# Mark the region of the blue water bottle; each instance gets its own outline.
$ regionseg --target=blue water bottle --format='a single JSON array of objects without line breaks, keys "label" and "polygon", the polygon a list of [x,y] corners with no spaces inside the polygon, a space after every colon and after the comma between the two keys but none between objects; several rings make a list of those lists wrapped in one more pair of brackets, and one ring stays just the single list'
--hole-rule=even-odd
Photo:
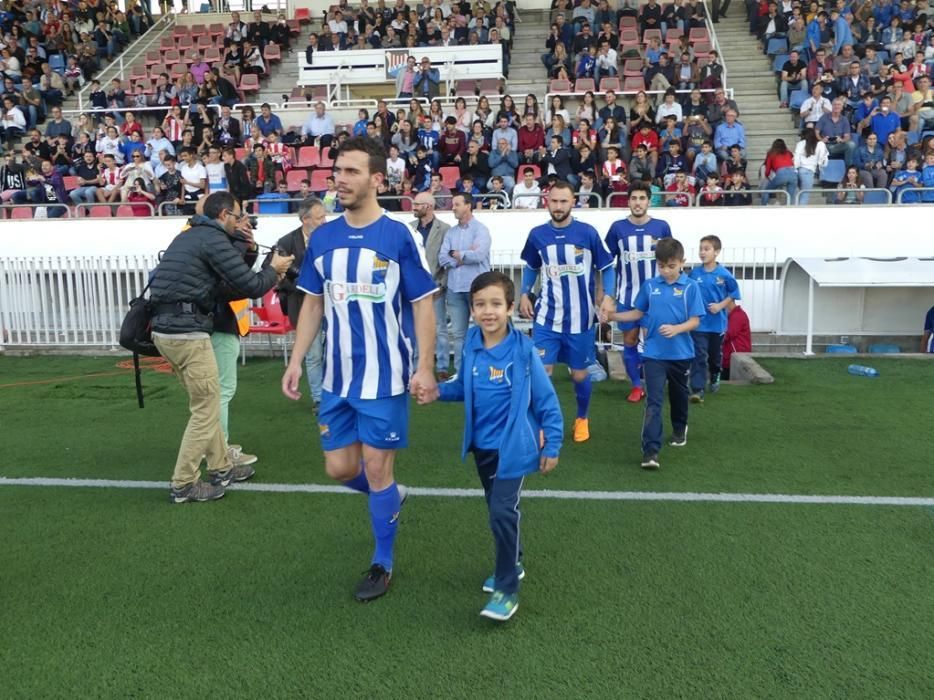
[{"label": "blue water bottle", "polygon": [[870,377],[879,377],[879,372],[874,368],[861,365],[852,364],[848,366],[848,372],[852,375]]}]

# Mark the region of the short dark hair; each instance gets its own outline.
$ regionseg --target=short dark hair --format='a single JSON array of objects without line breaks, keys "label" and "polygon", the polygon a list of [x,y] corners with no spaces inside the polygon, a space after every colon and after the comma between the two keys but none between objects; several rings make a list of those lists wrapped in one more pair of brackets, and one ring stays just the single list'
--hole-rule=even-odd
[{"label": "short dark hair", "polygon": [[[568,182],[564,180],[559,180],[551,186],[550,191],[557,189],[564,189],[570,192],[573,197],[575,191],[573,186]],[[590,176],[593,177],[593,173],[591,171]]]},{"label": "short dark hair", "polygon": [[217,219],[225,209],[230,211],[238,202],[234,196],[228,191],[219,191],[208,195],[204,202],[203,210],[204,216],[210,219]]},{"label": "short dark hair", "polygon": [[535,171],[534,168],[530,167],[526,166],[528,167],[523,168],[522,172],[523,176],[530,173],[534,176]]},{"label": "short dark hair", "polygon": [[512,306],[515,301],[515,285],[511,278],[503,273],[498,271],[490,271],[479,274],[473,281],[470,288],[470,299],[472,304],[474,295],[483,289],[494,286],[498,286],[503,289],[507,304],[507,306]]},{"label": "short dark hair", "polygon": [[474,198],[470,192],[466,192],[458,191],[452,195],[452,199],[458,197],[463,197],[464,203],[472,207]]},{"label": "short dark hair", "polygon": [[[707,235],[700,238],[700,243],[709,242],[717,252],[722,249],[722,244],[721,240],[718,236],[714,235]],[[715,173],[711,173],[715,175]]]},{"label": "short dark hair", "polygon": [[354,136],[346,140],[338,149],[337,157],[349,152],[362,152],[366,154],[368,158],[368,168],[369,174],[379,173],[386,177],[386,161],[387,155],[381,142],[364,136]]},{"label": "short dark hair", "polygon": [[674,260],[684,260],[684,248],[679,240],[672,238],[664,238],[659,240],[656,245],[655,256],[657,262],[665,263]]},{"label": "short dark hair", "polygon": [[630,184],[627,192],[628,196],[632,196],[636,192],[641,192],[645,193],[647,197],[651,198],[652,194],[651,187],[648,183],[641,181],[635,181]]}]

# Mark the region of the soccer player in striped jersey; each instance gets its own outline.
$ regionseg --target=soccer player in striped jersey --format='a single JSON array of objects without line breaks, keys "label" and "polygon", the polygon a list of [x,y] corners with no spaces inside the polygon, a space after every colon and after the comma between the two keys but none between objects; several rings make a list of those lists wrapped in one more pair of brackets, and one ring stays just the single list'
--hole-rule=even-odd
[{"label": "soccer player in striped jersey", "polygon": [[[651,196],[649,184],[635,181],[629,188],[630,217],[612,223],[606,238],[606,245],[616,260],[616,302],[607,294],[603,300],[602,309],[608,316],[617,311],[628,311],[633,309],[633,303],[641,285],[656,275],[655,244],[659,239],[672,237],[668,222],[652,218],[648,213]],[[632,389],[626,400],[635,403],[641,401],[645,396],[641,378],[641,355],[638,349],[640,329],[639,322],[619,322],[618,327],[623,333],[624,348],[622,355],[624,366],[632,384]]]},{"label": "soccer player in striped jersey", "polygon": [[[428,268],[423,249],[409,228],[385,215],[376,200],[377,187],[386,177],[386,155],[380,143],[361,136],[345,140],[335,161],[334,174],[344,215],[319,227],[310,239],[296,287],[307,294],[300,311],[291,361],[282,379],[282,392],[296,401],[304,358],[324,318],[326,326],[325,372],[318,420],[327,474],[350,488],[367,494],[375,547],[371,567],[354,592],[357,599],[365,602],[383,595],[390,585],[398,517],[403,497],[393,477],[395,451],[407,445],[409,383],[414,394],[421,389],[433,394],[437,385],[433,374],[435,327],[432,298],[436,288]],[[413,329],[418,350],[418,365],[412,375]]]},{"label": "soccer player in striped jersey", "polygon": [[[616,287],[612,256],[594,227],[571,217],[575,199],[573,188],[568,182],[558,182],[549,190],[548,207],[552,220],[531,230],[521,255],[527,266],[523,273],[520,313],[533,321],[533,341],[550,376],[556,362],[566,362],[570,369],[575,388],[577,411],[573,435],[574,442],[583,442],[589,439],[588,413],[591,394],[591,383],[588,368],[595,360],[594,324],[596,307],[595,292],[595,273],[602,272],[603,289],[612,290]],[[541,270],[543,277],[541,292],[533,309],[530,294]]]}]

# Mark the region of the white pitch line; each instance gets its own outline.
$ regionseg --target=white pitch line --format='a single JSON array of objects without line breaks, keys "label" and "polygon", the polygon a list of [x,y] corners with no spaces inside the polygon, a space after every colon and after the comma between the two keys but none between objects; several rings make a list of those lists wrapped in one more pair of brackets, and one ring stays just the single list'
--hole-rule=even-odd
[{"label": "white pitch line", "polygon": [[[641,501],[797,504],[838,505],[905,506],[915,507],[934,506],[934,498],[922,497],[868,496],[729,493],[614,491],[525,490],[522,497],[564,500]],[[68,487],[124,489],[168,489],[169,482],[97,479],[33,478],[14,478],[0,477],[0,486]],[[268,493],[354,494],[350,489],[338,485],[303,484],[243,483],[233,486],[233,490]],[[481,497],[484,493],[478,489],[409,487],[409,494],[419,496],[454,498]]]}]

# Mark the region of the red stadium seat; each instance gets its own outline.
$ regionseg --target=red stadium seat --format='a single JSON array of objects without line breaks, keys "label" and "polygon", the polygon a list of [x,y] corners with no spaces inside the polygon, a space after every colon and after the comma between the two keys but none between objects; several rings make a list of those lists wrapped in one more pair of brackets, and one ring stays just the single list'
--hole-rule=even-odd
[{"label": "red stadium seat", "polygon": [[303,24],[311,22],[311,13],[309,8],[300,7],[295,9],[293,18]]},{"label": "red stadium seat", "polygon": [[480,95],[484,95],[489,96],[494,95],[498,95],[500,87],[498,79],[493,78],[491,79],[482,79],[477,82],[477,89]]},{"label": "red stadium seat", "polygon": [[170,49],[172,50],[165,51],[163,55],[163,61],[166,65],[170,65],[178,63],[181,61],[181,53],[176,49]]},{"label": "red stadium seat", "polygon": [[145,59],[145,65],[148,67],[162,62],[161,52],[157,51],[147,51]]},{"label": "red stadium seat", "polygon": [[624,30],[631,29],[636,29],[638,25],[636,18],[631,16],[624,16],[620,18],[619,25],[619,31],[621,34]]},{"label": "red stadium seat", "polygon": [[[319,161],[318,168],[329,170],[333,169],[334,163],[333,159],[330,157],[329,153],[330,149],[325,149],[319,152]],[[346,129],[349,131],[352,129]]]},{"label": "red stadium seat", "polygon": [[679,28],[671,28],[667,30],[665,38],[666,43],[670,44],[678,42],[683,35],[683,31]]},{"label": "red stadium seat", "polygon": [[572,92],[572,86],[570,81],[562,79],[552,79],[549,84],[549,93],[568,93]]},{"label": "red stadium seat", "polygon": [[78,180],[77,176],[63,176],[63,184],[66,191],[71,191],[79,187]]},{"label": "red stadium seat", "polygon": [[662,37],[660,29],[646,29],[643,34],[642,38],[642,42],[647,45],[651,38],[657,38],[661,43]]},{"label": "red stadium seat", "polygon": [[645,83],[644,78],[640,76],[641,77],[625,77],[623,85],[623,92],[637,92],[645,89]]},{"label": "red stadium seat", "polygon": [[460,169],[456,166],[444,166],[438,169],[441,176],[443,185],[448,188],[453,190],[456,186],[457,181],[460,177]]},{"label": "red stadium seat", "polygon": [[194,41],[190,34],[185,34],[177,39],[176,44],[179,50],[183,52],[190,50],[194,47]]},{"label": "red stadium seat", "polygon": [[185,36],[191,36],[191,30],[187,25],[176,24],[172,32],[172,37],[176,39]]},{"label": "red stadium seat", "polygon": [[239,87],[240,90],[245,93],[254,93],[259,92],[260,88],[259,77],[254,74],[250,73],[241,75]]},{"label": "red stadium seat", "polygon": [[190,32],[193,37],[199,37],[208,35],[208,30],[205,24],[195,24],[190,27]]},{"label": "red stadium seat", "polygon": [[11,219],[32,219],[34,214],[34,208],[27,206],[13,206],[11,213]]},{"label": "red stadium seat", "polygon": [[[278,294],[274,288],[262,297],[262,306],[250,306],[249,311],[258,319],[250,324],[249,333],[257,335],[266,335],[272,348],[272,336],[280,336],[280,341],[282,345],[284,361],[287,365],[288,357],[288,351],[285,336],[293,330],[288,317],[283,311],[280,304]],[[245,363],[245,351],[242,359]]]},{"label": "red stadium seat", "polygon": [[281,61],[281,51],[279,45],[274,43],[268,43],[263,52],[263,55],[267,62],[277,62]]},{"label": "red stadium seat", "polygon": [[626,59],[623,63],[623,77],[642,77],[643,63],[641,59]]},{"label": "red stadium seat", "polygon": [[204,54],[204,61],[209,64],[220,63],[222,60],[221,53],[216,47],[213,47],[205,49]]},{"label": "red stadium seat", "polygon": [[208,35],[213,38],[218,37],[223,37],[225,33],[225,26],[221,23],[211,23],[208,28]]},{"label": "red stadium seat", "polygon": [[295,19],[286,20],[290,35],[299,35],[301,32],[301,22]]},{"label": "red stadium seat", "polygon": [[541,171],[539,165],[531,163],[518,166],[515,177],[517,183],[522,181],[523,177],[524,177],[523,172],[526,168],[532,168],[535,173],[535,179],[538,180],[541,176]]},{"label": "red stadium seat", "polygon": [[312,146],[304,146],[299,149],[298,156],[297,167],[302,168],[314,168],[320,166],[320,151],[318,147]]},{"label": "red stadium seat", "polygon": [[291,192],[296,192],[300,190],[302,180],[309,179],[308,176],[307,171],[303,169],[291,169],[286,176],[287,189]]},{"label": "red stadium seat", "polygon": [[235,148],[235,156],[237,160],[242,160],[246,158],[247,154],[247,149],[243,147]]},{"label": "red stadium seat", "polygon": [[332,170],[316,169],[311,172],[310,185],[310,189],[314,192],[324,192],[327,188],[327,184],[326,179],[332,175]]},{"label": "red stadium seat", "polygon": [[601,79],[599,89],[600,92],[605,92],[609,90],[618,91],[621,89],[620,79],[616,77],[606,77]]},{"label": "red stadium seat", "polygon": [[113,210],[111,207],[103,205],[94,205],[89,208],[88,212],[88,216],[92,218],[112,218]]},{"label": "red stadium seat", "polygon": [[160,41],[160,51],[164,53],[164,52],[176,49],[176,45],[175,40],[170,36],[162,37]]},{"label": "red stadium seat", "polygon": [[709,42],[709,35],[706,28],[692,28],[689,32],[688,36],[691,44],[704,43]]},{"label": "red stadium seat", "polygon": [[595,90],[595,84],[593,78],[578,78],[574,85],[574,92],[584,92],[591,91],[591,92]]},{"label": "red stadium seat", "polygon": [[136,216],[133,206],[127,204],[123,204],[117,207],[115,216],[119,218],[130,218]]},{"label": "red stadium seat", "polygon": [[188,70],[188,66],[183,63],[177,63],[172,65],[169,71],[170,77],[173,80],[184,77]]}]

